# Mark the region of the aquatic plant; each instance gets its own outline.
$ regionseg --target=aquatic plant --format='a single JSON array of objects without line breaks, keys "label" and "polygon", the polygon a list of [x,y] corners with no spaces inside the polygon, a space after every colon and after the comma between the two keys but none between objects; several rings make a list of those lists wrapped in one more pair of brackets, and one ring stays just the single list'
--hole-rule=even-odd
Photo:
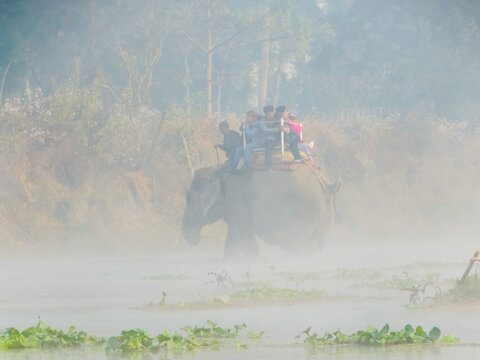
[{"label": "aquatic plant", "polygon": [[210,348],[211,349],[217,349],[220,345],[219,341],[214,339],[231,338],[236,338],[240,330],[245,328],[246,324],[236,325],[231,328],[224,328],[211,321],[207,321],[203,327],[193,326],[185,326],[182,330],[185,334],[180,334],[176,332],[171,333],[166,331],[153,338],[144,331],[140,329],[127,331],[123,331],[120,336],[109,338],[106,349],[107,353],[114,353],[143,352],[147,351],[152,352],[157,352],[160,350],[179,352]]},{"label": "aquatic plant", "polygon": [[440,301],[446,302],[451,301],[455,302],[470,301],[480,300],[480,276],[476,273],[475,273],[465,278],[463,282],[457,282],[455,285]]},{"label": "aquatic plant", "polygon": [[249,332],[248,335],[249,338],[253,340],[257,340],[261,338],[263,336],[264,332],[265,331],[262,331],[258,333],[253,332]]},{"label": "aquatic plant", "polygon": [[[120,335],[111,337],[107,339],[91,335],[77,329],[73,326],[66,332],[52,328],[39,321],[38,326],[31,327],[21,332],[13,328],[9,328],[0,333],[0,350],[25,349],[34,349],[77,348],[88,345],[98,349],[102,349],[108,354],[139,353],[155,353],[161,351],[173,351],[177,352],[194,351],[200,349],[218,349],[220,345],[219,339],[236,339],[241,330],[245,328],[246,324],[236,325],[231,328],[224,328],[211,321],[207,321],[204,327],[196,327],[187,326],[182,329],[184,335],[177,332],[170,333],[166,331],[156,336],[152,336],[142,329],[122,331]],[[235,342],[234,347],[239,348],[246,348],[245,344]]]},{"label": "aquatic plant", "polygon": [[240,330],[246,328],[246,324],[236,325],[232,328],[223,328],[219,326],[215,323],[211,321],[206,321],[205,327],[201,327],[195,326],[196,327],[187,326],[181,329],[185,331],[188,336],[193,336],[197,338],[236,338]]},{"label": "aquatic plant", "polygon": [[77,331],[76,327],[71,326],[67,332],[60,330],[54,329],[46,325],[40,320],[38,324],[21,332],[14,328],[8,328],[4,331],[0,333],[0,350],[21,349],[63,348],[70,348],[79,347],[83,345],[100,345],[104,343],[105,339],[94,336],[82,331]]},{"label": "aquatic plant", "polygon": [[188,277],[182,274],[163,274],[159,275],[156,275],[144,277],[140,278],[143,280],[158,280],[162,281],[171,280],[184,280],[188,279]]},{"label": "aquatic plant", "polygon": [[222,271],[221,273],[212,272],[208,272],[208,275],[214,277],[214,280],[210,282],[212,283],[216,283],[218,287],[229,287],[234,288],[235,284],[231,278],[230,273],[229,275],[226,271]]},{"label": "aquatic plant", "polygon": [[264,286],[260,288],[253,288],[242,290],[238,290],[230,295],[231,302],[249,301],[272,302],[280,302],[298,300],[296,301],[324,298],[328,295],[325,291],[312,289],[310,290],[302,290],[283,288],[279,288],[267,286]]},{"label": "aquatic plant", "polygon": [[434,327],[427,333],[421,326],[414,327],[409,324],[399,331],[390,331],[389,325],[385,324],[380,330],[369,325],[366,330],[360,330],[350,335],[343,333],[339,330],[332,333],[326,332],[322,337],[315,333],[311,333],[311,326],[298,335],[297,338],[305,336],[304,343],[312,346],[331,345],[349,344],[381,346],[389,345],[412,344],[430,344],[434,343],[438,340],[447,344],[458,343],[459,339],[448,335],[440,339],[441,333],[440,328]]},{"label": "aquatic plant", "polygon": [[129,352],[139,352],[146,351],[155,352],[159,350],[159,345],[154,343],[154,339],[148,334],[143,330],[138,329],[134,330],[122,331],[121,335],[109,338],[105,349],[107,353],[120,352],[126,353]]},{"label": "aquatic plant", "polygon": [[329,295],[325,291],[313,289],[309,290],[303,290],[274,287],[267,285],[239,290],[227,295],[205,297],[200,301],[184,302],[173,304],[166,304],[163,297],[159,303],[150,303],[142,307],[143,309],[164,310],[204,309],[221,306],[226,307],[240,306],[270,303],[270,304],[283,303],[291,303],[316,300],[325,298]]}]

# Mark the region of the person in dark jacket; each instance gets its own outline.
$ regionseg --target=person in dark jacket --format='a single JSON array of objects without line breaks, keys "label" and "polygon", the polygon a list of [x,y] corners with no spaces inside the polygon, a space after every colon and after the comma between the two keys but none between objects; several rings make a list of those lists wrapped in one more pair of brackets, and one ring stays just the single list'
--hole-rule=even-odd
[{"label": "person in dark jacket", "polygon": [[219,131],[224,135],[223,144],[218,144],[214,145],[214,148],[219,148],[225,152],[227,159],[223,165],[218,169],[218,173],[222,173],[228,171],[232,169],[236,150],[238,147],[242,145],[242,140],[240,134],[236,131],[230,129],[228,122],[222,121],[219,125]]}]

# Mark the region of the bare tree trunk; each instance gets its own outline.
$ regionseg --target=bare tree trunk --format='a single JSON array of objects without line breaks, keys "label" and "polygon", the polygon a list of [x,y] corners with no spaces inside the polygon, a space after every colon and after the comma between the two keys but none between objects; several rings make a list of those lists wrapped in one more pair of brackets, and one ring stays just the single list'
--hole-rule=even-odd
[{"label": "bare tree trunk", "polygon": [[188,143],[186,139],[182,130],[180,130],[181,138],[182,138],[182,142],[184,149],[185,155],[190,172],[191,176],[192,179],[194,174],[194,169],[192,160],[190,154],[189,148],[188,147]]},{"label": "bare tree trunk", "polygon": [[30,83],[27,77],[25,80],[25,93],[29,104],[31,104],[32,100],[31,96],[32,94],[30,86]]},{"label": "bare tree trunk", "polygon": [[167,113],[163,112],[159,121],[156,132],[153,139],[151,148],[147,160],[142,168],[150,170],[157,148],[162,128],[163,125],[165,120],[166,114]]},{"label": "bare tree trunk", "polygon": [[221,99],[222,95],[223,79],[223,75],[221,75],[218,77],[217,94],[217,113],[220,114],[221,112]]},{"label": "bare tree trunk", "polygon": [[184,58],[185,70],[185,84],[186,98],[187,112],[188,116],[191,116],[191,81],[190,68],[188,62],[188,55],[186,54]]},{"label": "bare tree trunk", "polygon": [[223,85],[225,81],[226,75],[225,63],[226,64],[228,60],[228,52],[222,56],[222,69],[217,76],[217,113],[221,115],[222,109],[222,95]]},{"label": "bare tree trunk", "polygon": [[277,71],[277,75],[275,91],[274,100],[274,104],[275,106],[278,105],[279,95],[280,91],[281,73],[282,64],[281,62]]},{"label": "bare tree trunk", "polygon": [[12,63],[10,60],[5,70],[3,75],[1,84],[0,89],[0,107],[2,106],[3,102],[3,94],[4,86],[6,78],[7,75],[10,67]]},{"label": "bare tree trunk", "polygon": [[147,67],[144,74],[140,76],[139,87],[138,91],[139,95],[138,94],[139,102],[138,100],[139,105],[150,104],[150,92],[152,84],[153,76],[155,68],[160,58],[161,58],[162,52],[160,48],[156,48],[155,50],[151,50],[148,55],[147,62]]},{"label": "bare tree trunk", "polygon": [[212,39],[211,18],[211,0],[208,0],[207,9],[207,48],[206,71],[207,105],[207,116],[210,117],[212,116],[212,81],[213,59],[213,43]]},{"label": "bare tree trunk", "polygon": [[97,38],[98,30],[97,23],[95,17],[95,13],[98,0],[90,0],[89,5],[89,27],[90,31],[89,42],[90,50],[93,57],[94,67],[96,74],[102,72],[102,68],[101,63],[99,59],[97,45]]},{"label": "bare tree trunk", "polygon": [[266,5],[267,9],[265,20],[265,25],[264,30],[265,38],[262,43],[262,64],[261,79],[259,95],[258,100],[258,106],[260,111],[267,102],[268,87],[268,83],[270,63],[270,31],[269,27],[270,23],[270,7],[269,0],[265,0]]}]

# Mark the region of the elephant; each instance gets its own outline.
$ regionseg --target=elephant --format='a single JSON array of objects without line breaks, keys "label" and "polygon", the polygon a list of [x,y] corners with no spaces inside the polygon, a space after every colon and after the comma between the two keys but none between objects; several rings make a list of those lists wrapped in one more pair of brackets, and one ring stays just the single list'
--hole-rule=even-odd
[{"label": "elephant", "polygon": [[182,230],[185,240],[192,245],[199,244],[202,227],[223,219],[228,224],[224,251],[225,258],[241,255],[250,256],[258,256],[257,237],[268,243],[273,244],[290,253],[311,251],[316,245],[321,248],[336,212],[335,205],[335,194],[339,189],[340,181],[328,185],[319,171],[301,163],[294,171],[276,171],[272,173],[267,171],[235,171],[223,180],[216,175],[216,168],[201,168],[196,171],[187,193],[186,206],[182,222]]}]

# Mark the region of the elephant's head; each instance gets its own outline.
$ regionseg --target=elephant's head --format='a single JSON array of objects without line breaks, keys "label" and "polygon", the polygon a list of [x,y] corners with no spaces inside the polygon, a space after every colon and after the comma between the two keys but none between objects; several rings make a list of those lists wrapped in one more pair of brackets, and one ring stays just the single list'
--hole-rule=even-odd
[{"label": "elephant's head", "polygon": [[202,227],[218,220],[222,217],[221,185],[219,177],[212,176],[212,172],[205,169],[199,169],[196,173],[189,189],[187,192],[186,205],[182,223],[182,231],[185,239],[189,244],[194,245],[198,244]]}]

